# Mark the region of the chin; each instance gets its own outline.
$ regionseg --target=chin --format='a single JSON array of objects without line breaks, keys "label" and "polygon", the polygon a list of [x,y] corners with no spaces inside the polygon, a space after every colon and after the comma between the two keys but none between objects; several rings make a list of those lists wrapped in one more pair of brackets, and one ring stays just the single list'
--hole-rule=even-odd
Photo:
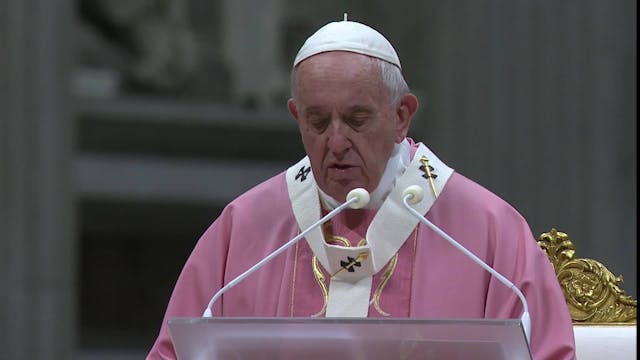
[{"label": "chin", "polygon": [[323,190],[324,192],[336,200],[341,202],[345,201],[348,193],[352,190],[358,188],[363,188],[370,192],[367,186],[363,184],[359,181],[354,181],[354,179],[330,179],[325,182],[324,186],[318,184]]}]

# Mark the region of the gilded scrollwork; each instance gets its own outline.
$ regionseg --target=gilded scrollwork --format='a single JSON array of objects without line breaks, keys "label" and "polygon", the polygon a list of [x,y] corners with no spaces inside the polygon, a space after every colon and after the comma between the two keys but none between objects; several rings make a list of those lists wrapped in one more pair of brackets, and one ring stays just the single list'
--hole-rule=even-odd
[{"label": "gilded scrollwork", "polygon": [[542,234],[538,240],[539,246],[546,252],[554,267],[559,282],[563,291],[574,323],[636,323],[637,317],[637,301],[630,296],[626,295],[619,285],[623,282],[622,276],[616,276],[612,273],[601,263],[593,259],[577,258],[575,247],[566,233],[553,229],[549,232]]}]

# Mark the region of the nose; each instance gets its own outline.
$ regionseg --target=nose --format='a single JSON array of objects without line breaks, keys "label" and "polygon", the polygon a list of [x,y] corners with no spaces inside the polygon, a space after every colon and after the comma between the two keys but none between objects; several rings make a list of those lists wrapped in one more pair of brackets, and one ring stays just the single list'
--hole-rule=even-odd
[{"label": "nose", "polygon": [[335,156],[339,158],[345,155],[352,146],[349,136],[348,131],[348,126],[346,126],[339,120],[335,120],[331,122],[328,131],[328,137],[327,142],[328,148]]}]

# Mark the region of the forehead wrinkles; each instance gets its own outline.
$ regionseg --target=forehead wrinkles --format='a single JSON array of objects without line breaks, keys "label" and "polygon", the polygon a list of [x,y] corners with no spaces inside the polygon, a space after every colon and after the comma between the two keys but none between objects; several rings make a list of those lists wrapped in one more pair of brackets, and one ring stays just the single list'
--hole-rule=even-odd
[{"label": "forehead wrinkles", "polygon": [[317,94],[325,90],[331,94],[337,90],[329,88],[331,85],[338,86],[338,90],[342,85],[347,89],[354,90],[361,88],[369,90],[383,88],[381,69],[374,60],[367,56],[352,53],[340,52],[333,52],[314,56],[302,62],[298,67],[295,73],[295,92],[294,96],[299,97],[307,94],[312,95]]},{"label": "forehead wrinkles", "polygon": [[294,100],[303,112],[305,107],[315,107],[329,109],[338,106],[343,108],[349,108],[355,106],[373,106],[380,105],[380,101],[387,102],[388,95],[382,79],[380,65],[368,56],[342,52],[333,52],[314,56],[302,62],[297,69],[295,81],[296,81]]}]

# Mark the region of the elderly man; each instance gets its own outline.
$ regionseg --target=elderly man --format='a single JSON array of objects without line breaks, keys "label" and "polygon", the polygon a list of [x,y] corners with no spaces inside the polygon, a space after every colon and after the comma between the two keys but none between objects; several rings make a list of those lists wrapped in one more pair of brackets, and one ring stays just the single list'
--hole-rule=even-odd
[{"label": "elderly man", "polygon": [[401,73],[401,64],[393,47],[380,33],[365,25],[347,20],[327,24],[306,40],[295,60],[288,109],[298,124],[307,157],[280,174],[251,189],[230,203],[199,241],[181,273],[168,306],[159,336],[148,358],[171,358],[175,357],[166,322],[172,317],[201,316],[213,293],[345,201],[345,197],[354,187],[367,189],[371,199],[366,208],[342,212],[224,294],[212,309],[215,316],[316,317],[519,318],[524,309],[517,295],[402,207],[403,192],[408,185],[417,185],[427,192],[417,208],[421,213],[521,289],[528,301],[531,320],[530,348],[535,359],[573,359],[575,348],[570,316],[550,262],[537,245],[524,218],[506,202],[448,167],[426,146],[406,137],[419,100],[410,93]]}]

